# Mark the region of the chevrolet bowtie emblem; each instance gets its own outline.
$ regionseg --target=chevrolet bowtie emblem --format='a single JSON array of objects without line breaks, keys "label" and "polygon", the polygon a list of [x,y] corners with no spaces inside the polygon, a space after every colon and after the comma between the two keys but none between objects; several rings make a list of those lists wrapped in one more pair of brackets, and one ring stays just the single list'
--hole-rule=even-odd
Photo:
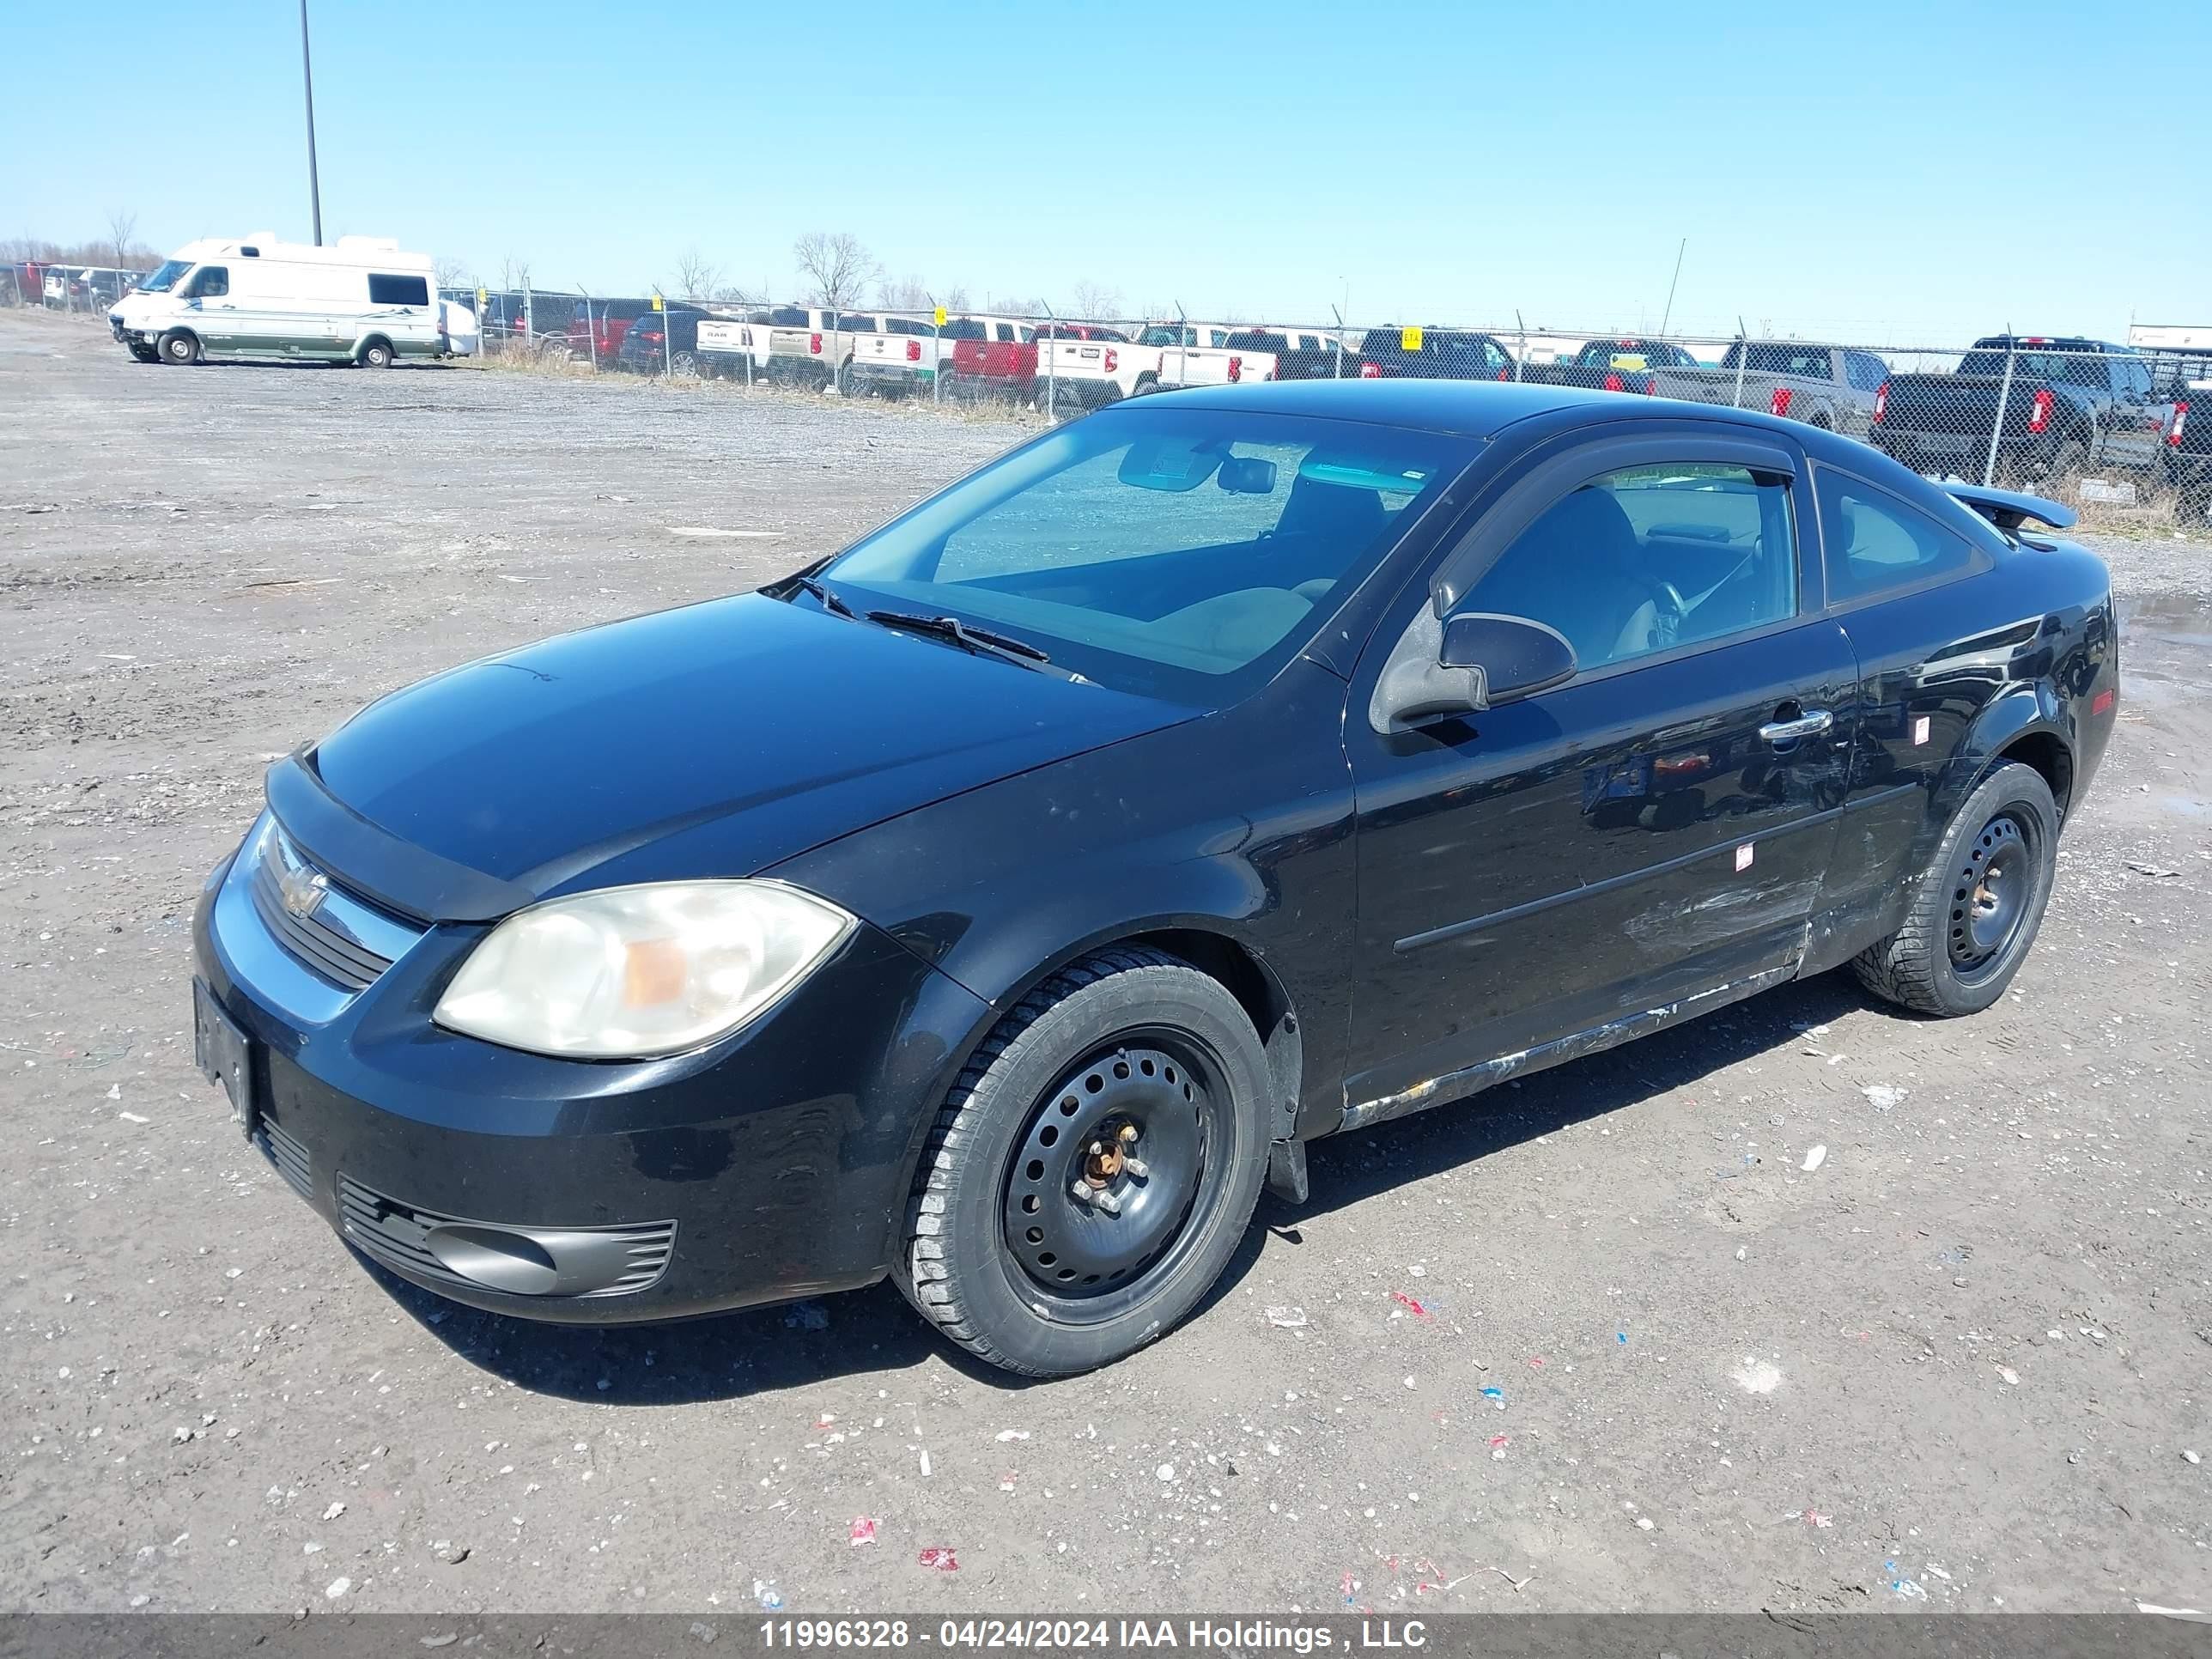
[{"label": "chevrolet bowtie emblem", "polygon": [[322,873],[292,866],[280,859],[277,874],[277,882],[283,903],[286,910],[295,917],[303,920],[311,915],[320,904],[328,890],[328,878]]}]

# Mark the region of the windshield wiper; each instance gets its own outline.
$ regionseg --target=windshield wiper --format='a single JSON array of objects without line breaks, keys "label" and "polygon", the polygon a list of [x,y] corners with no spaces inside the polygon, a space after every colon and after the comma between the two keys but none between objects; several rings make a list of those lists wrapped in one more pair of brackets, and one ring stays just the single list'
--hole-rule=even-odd
[{"label": "windshield wiper", "polygon": [[799,575],[791,579],[792,585],[807,592],[831,613],[848,618],[856,618],[856,614],[848,605],[817,580],[809,575]]},{"label": "windshield wiper", "polygon": [[975,653],[994,656],[1028,669],[1044,669],[1072,680],[1083,678],[1052,664],[1048,653],[1025,641],[969,624],[952,616],[929,616],[885,610],[870,610],[866,618],[886,626],[947,640]]}]

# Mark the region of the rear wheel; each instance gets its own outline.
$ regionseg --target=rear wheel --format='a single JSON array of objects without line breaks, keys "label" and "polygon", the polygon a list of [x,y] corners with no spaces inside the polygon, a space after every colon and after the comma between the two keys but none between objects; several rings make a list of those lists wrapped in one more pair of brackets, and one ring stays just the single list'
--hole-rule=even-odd
[{"label": "rear wheel", "polygon": [[2064,434],[2048,450],[2025,459],[2019,471],[2022,482],[2039,486],[2053,483],[2080,474],[2085,468],[2087,458],[2087,446],[2078,434]]},{"label": "rear wheel", "polygon": [[363,367],[380,369],[392,367],[395,358],[393,349],[389,343],[380,339],[369,342],[361,351],[359,361]]},{"label": "rear wheel", "polygon": [[1009,1012],[963,1072],[939,1112],[917,1175],[898,1271],[903,1290],[919,1310],[953,1340],[990,1363],[1027,1376],[1069,1375],[1109,1363],[1146,1344],[1186,1316],[1217,1279],[1244,1234],[1267,1164],[1266,1061],[1249,1018],[1219,982],[1161,951],[1123,947],[1102,952],[1049,978]]},{"label": "rear wheel", "polygon": [[2036,937],[2052,888],[2059,819],[2049,786],[2039,773],[2024,763],[2004,763],[1974,790],[1947,829],[1900,930],[1860,954],[1853,965],[1863,982],[1879,995],[1917,1012],[1948,1017],[1979,1012],[2001,998]]},{"label": "rear wheel", "polygon": [[189,366],[200,362],[202,353],[200,341],[187,330],[170,330],[161,335],[156,349],[160,360],[166,364],[176,366]]},{"label": "rear wheel", "polygon": [[702,378],[700,360],[695,352],[683,349],[674,354],[670,365],[672,374],[677,378],[691,379]]}]

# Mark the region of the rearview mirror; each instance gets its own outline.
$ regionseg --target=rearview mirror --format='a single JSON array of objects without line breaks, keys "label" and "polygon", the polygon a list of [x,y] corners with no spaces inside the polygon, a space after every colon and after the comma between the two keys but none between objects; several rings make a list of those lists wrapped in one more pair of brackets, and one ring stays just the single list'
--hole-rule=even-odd
[{"label": "rearview mirror", "polygon": [[1218,486],[1225,492],[1259,495],[1270,495],[1274,489],[1277,476],[1277,463],[1265,459],[1230,456],[1222,460],[1216,479]]}]

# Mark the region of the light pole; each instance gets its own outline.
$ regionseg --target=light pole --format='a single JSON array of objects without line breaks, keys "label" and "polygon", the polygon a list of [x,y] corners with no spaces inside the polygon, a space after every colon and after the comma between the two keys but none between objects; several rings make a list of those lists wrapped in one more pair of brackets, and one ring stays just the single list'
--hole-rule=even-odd
[{"label": "light pole", "polygon": [[307,155],[309,166],[313,237],[314,246],[321,246],[321,230],[319,179],[317,167],[307,0],[301,0],[300,13],[307,123]]}]

